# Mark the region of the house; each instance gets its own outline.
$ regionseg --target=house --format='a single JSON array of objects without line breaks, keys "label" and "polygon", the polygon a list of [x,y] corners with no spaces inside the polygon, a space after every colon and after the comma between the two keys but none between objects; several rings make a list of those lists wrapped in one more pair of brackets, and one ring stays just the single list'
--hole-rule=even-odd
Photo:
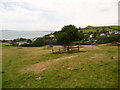
[{"label": "house", "polygon": [[109,34],[120,34],[120,31],[109,31]]},{"label": "house", "polygon": [[52,33],[49,37],[53,38],[54,36]]},{"label": "house", "polygon": [[101,34],[99,35],[101,36],[107,36],[103,33]]},{"label": "house", "polygon": [[26,41],[20,41],[16,43],[20,46],[24,44],[30,44]]},{"label": "house", "polygon": [[115,34],[120,34],[120,31],[114,31]]},{"label": "house", "polygon": [[113,31],[109,31],[109,34],[113,34],[114,32]]},{"label": "house", "polygon": [[94,36],[92,34],[88,37],[92,38]]},{"label": "house", "polygon": [[30,40],[33,42],[38,38],[31,38]]},{"label": "house", "polygon": [[52,40],[57,40],[53,34],[52,35],[48,36],[52,38]]}]

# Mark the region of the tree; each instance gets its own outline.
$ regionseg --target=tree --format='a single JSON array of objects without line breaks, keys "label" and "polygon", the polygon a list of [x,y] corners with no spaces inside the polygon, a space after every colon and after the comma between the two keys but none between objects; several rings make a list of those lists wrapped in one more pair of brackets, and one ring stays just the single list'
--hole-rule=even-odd
[{"label": "tree", "polygon": [[80,42],[84,37],[83,31],[79,31],[81,32],[78,32],[78,37],[79,45],[80,47]]},{"label": "tree", "polygon": [[105,28],[103,27],[101,31],[101,33],[107,34],[105,33],[107,32]]},{"label": "tree", "polygon": [[84,34],[84,41],[88,41],[89,39],[89,34]]},{"label": "tree", "polygon": [[33,42],[29,39],[27,39],[28,44],[29,43],[31,43]]},{"label": "tree", "polygon": [[97,35],[97,33],[95,31],[93,34],[93,38],[95,39]]},{"label": "tree", "polygon": [[8,40],[2,40],[3,43],[8,42]]},{"label": "tree", "polygon": [[71,43],[76,40],[78,39],[78,29],[73,25],[66,25],[68,26],[64,26],[61,31],[57,32],[56,37],[57,40],[59,44],[66,46],[67,46],[67,50],[69,53],[69,48]]},{"label": "tree", "polygon": [[40,46],[44,46],[45,44],[45,39],[41,37],[42,38],[37,38],[32,44],[32,46],[39,47]]},{"label": "tree", "polygon": [[20,38],[19,41],[25,41],[27,39],[23,38]]},{"label": "tree", "polygon": [[112,34],[108,37],[110,37],[110,42],[120,42],[120,34]]},{"label": "tree", "polygon": [[79,27],[78,29],[81,30],[83,28]]},{"label": "tree", "polygon": [[96,30],[96,34],[100,34],[100,30]]},{"label": "tree", "polygon": [[109,41],[110,38],[106,36],[101,36],[97,37],[97,43],[102,44],[106,43],[110,43],[110,39]]}]

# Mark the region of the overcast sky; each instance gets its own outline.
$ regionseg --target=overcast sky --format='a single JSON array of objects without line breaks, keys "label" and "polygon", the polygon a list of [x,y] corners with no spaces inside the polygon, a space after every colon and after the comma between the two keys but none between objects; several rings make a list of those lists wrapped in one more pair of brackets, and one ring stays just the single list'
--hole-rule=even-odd
[{"label": "overcast sky", "polygon": [[94,26],[100,26],[113,25],[117,25],[118,23],[118,1],[120,0],[0,0],[0,29],[3,30],[33,30],[45,31],[59,30],[65,25],[73,24],[74,25],[78,27],[84,27],[89,25]]}]

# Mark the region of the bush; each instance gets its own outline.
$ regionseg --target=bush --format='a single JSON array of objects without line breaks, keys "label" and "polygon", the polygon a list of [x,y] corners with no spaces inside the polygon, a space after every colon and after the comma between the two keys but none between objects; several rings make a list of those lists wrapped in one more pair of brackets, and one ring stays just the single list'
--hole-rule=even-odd
[{"label": "bush", "polygon": [[43,38],[37,38],[31,45],[35,47],[44,46],[45,44],[45,39]]},{"label": "bush", "polygon": [[53,40],[47,39],[45,41],[45,45],[58,45],[57,40]]},{"label": "bush", "polygon": [[31,47],[33,45],[31,44],[22,44],[21,46],[27,47]]},{"label": "bush", "polygon": [[[94,44],[90,41],[80,41],[80,45],[89,45]],[[75,42],[75,45],[79,45],[79,42]]]},{"label": "bush", "polygon": [[116,42],[120,42],[120,35],[118,34],[113,34],[108,37],[106,36],[101,36],[97,38],[97,43],[101,44],[108,43]]},{"label": "bush", "polygon": [[105,36],[101,36],[97,38],[97,43],[100,44],[110,43],[110,37]]}]

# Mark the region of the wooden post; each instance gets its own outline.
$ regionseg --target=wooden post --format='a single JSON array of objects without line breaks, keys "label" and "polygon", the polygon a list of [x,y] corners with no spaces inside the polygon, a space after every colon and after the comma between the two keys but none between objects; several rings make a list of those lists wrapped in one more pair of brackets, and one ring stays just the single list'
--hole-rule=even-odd
[{"label": "wooden post", "polygon": [[60,49],[59,47],[59,52],[58,52],[60,55],[61,51],[60,53]]},{"label": "wooden post", "polygon": [[54,49],[52,47],[52,53],[54,53]]},{"label": "wooden post", "polygon": [[78,44],[78,50],[79,52],[79,48],[80,48]]}]

